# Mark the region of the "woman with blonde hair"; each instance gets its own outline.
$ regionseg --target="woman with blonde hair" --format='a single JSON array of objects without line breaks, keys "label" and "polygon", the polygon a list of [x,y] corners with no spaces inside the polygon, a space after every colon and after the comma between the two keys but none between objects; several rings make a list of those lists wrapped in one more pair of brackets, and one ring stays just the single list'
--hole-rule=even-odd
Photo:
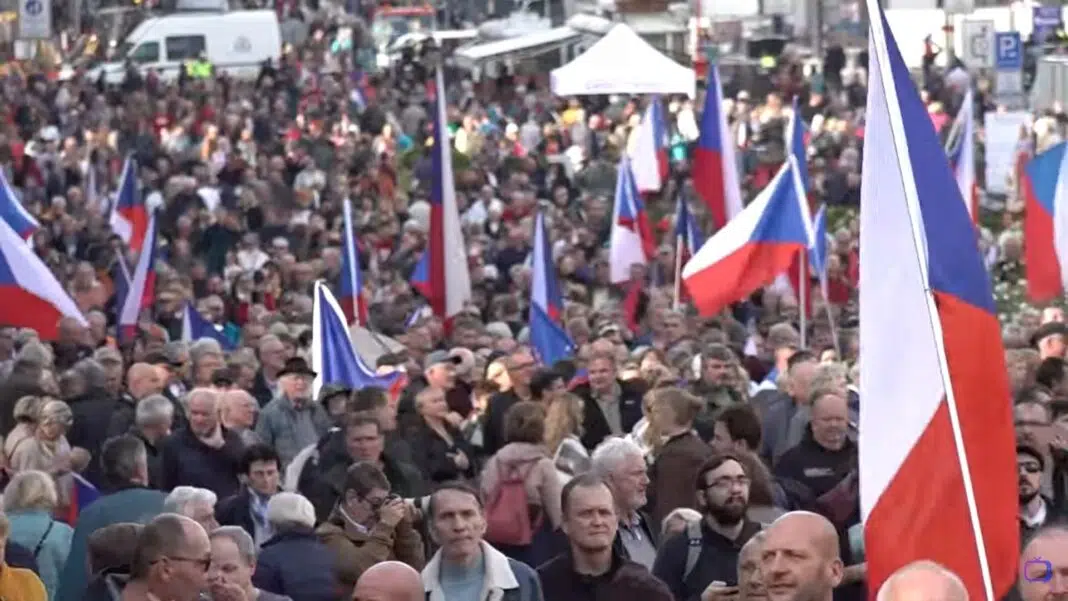
[{"label": "woman with blonde hair", "polygon": [[73,530],[70,526],[54,519],[52,513],[57,509],[58,497],[55,485],[49,474],[35,470],[27,470],[16,474],[4,491],[3,506],[11,525],[9,540],[32,551],[38,566],[40,576],[50,599],[54,597],[59,584],[59,578],[67,559],[72,540]]},{"label": "woman with blonde hair", "polygon": [[574,476],[587,470],[590,465],[588,452],[582,444],[580,439],[583,419],[583,399],[571,393],[563,393],[556,396],[547,409],[545,421],[545,443],[554,460],[554,464],[563,484]]},{"label": "woman with blonde hair", "polygon": [[53,477],[59,494],[59,511],[64,511],[69,505],[73,482],[72,471],[80,471],[88,462],[87,452],[83,449],[73,449],[65,436],[74,421],[71,409],[64,401],[50,400],[41,408],[33,437],[27,439],[14,450],[10,459],[10,470],[15,473],[27,470],[39,470],[47,473]]},{"label": "woman with blonde hair", "polygon": [[35,432],[40,411],[46,401],[42,396],[28,395],[20,398],[14,406],[13,415],[16,421],[16,425],[7,436],[3,448],[5,458],[9,461],[15,450],[23,441],[32,438]]}]

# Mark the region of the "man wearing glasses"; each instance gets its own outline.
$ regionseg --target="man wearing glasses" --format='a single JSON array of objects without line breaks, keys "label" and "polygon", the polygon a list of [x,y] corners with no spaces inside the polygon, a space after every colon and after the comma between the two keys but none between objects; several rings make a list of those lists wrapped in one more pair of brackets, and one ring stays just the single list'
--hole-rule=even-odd
[{"label": "man wearing glasses", "polygon": [[738,590],[738,562],[740,549],[761,529],[761,525],[747,518],[750,482],[743,465],[734,454],[724,453],[709,458],[699,471],[697,479],[697,507],[702,511],[702,520],[663,543],[659,550],[652,570],[654,574],[668,585],[677,600],[699,599],[709,589],[717,594],[708,596],[720,599],[736,598]]},{"label": "man wearing glasses", "polygon": [[207,534],[197,521],[174,514],[162,514],[151,521],[140,534],[130,580],[123,592],[122,601],[198,601],[201,591],[208,589],[208,569],[211,563],[211,545]]}]

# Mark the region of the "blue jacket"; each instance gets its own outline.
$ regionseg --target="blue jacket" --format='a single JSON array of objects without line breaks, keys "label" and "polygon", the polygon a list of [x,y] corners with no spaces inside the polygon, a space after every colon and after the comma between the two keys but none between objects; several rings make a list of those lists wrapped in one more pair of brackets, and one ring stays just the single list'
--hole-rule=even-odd
[{"label": "blue jacket", "polygon": [[69,554],[61,575],[55,601],[82,601],[88,581],[87,566],[87,544],[89,536],[97,530],[113,524],[128,522],[146,524],[161,513],[166,495],[160,491],[143,488],[127,488],[101,498],[81,512],[74,530]]},{"label": "blue jacket", "polygon": [[331,551],[321,543],[311,529],[282,532],[265,542],[261,549],[252,579],[253,585],[262,590],[291,597],[295,601],[338,601],[348,598],[352,591],[343,591],[334,569],[334,557]]},{"label": "blue jacket", "polygon": [[33,551],[39,568],[38,572],[51,600],[54,599],[58,588],[59,578],[67,559],[74,530],[68,525],[54,519],[47,511],[39,510],[9,512],[8,517],[12,528],[8,539]]}]

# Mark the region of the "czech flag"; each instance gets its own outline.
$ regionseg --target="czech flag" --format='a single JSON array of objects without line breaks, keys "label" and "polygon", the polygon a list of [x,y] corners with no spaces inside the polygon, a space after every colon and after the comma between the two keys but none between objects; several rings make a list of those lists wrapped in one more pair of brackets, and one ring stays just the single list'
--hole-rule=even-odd
[{"label": "czech flag", "polygon": [[342,260],[340,290],[340,301],[346,317],[348,324],[367,325],[367,299],[364,293],[362,275],[359,260],[359,250],[352,219],[352,204],[350,199],[346,198],[343,205]]},{"label": "czech flag", "polygon": [[40,226],[37,220],[23,206],[10,186],[5,176],[0,171],[0,218],[4,221],[24,240],[30,239]]},{"label": "czech flag", "polygon": [[675,224],[676,251],[681,258],[683,264],[697,253],[704,243],[704,238],[691,212],[684,196],[680,194],[677,201],[677,206]]},{"label": "czech flag", "polygon": [[109,216],[109,224],[113,232],[117,235],[135,252],[139,252],[147,236],[149,217],[147,208],[141,197],[141,192],[137,177],[137,164],[131,155],[125,161],[116,198]]},{"label": "czech flag", "polygon": [[471,298],[471,287],[467,256],[457,207],[445,108],[443,73],[438,69],[435,79],[436,85],[431,168],[432,174],[430,224],[428,234],[428,245],[409,282],[427,301],[435,315],[446,321],[463,310],[465,303]]},{"label": "czech flag", "polygon": [[376,375],[375,371],[366,365],[353,346],[344,314],[336,300],[322,281],[317,281],[314,288],[312,332],[312,369],[318,374],[313,382],[312,395],[316,398],[322,386],[333,384],[345,385],[356,391],[370,385],[383,388],[395,395],[407,384],[403,372],[394,372],[387,375]]},{"label": "czech flag", "polygon": [[33,328],[42,340],[51,341],[57,338],[59,321],[63,318],[70,318],[87,327],[88,323],[75,303],[51,271],[17,232],[4,220],[0,218],[0,293],[5,301],[0,304],[0,324],[13,327]]},{"label": "czech flag", "polygon": [[148,229],[143,250],[139,256],[131,282],[123,303],[119,308],[119,317],[117,321],[119,341],[125,343],[132,343],[136,336],[138,325],[142,311],[151,307],[154,301],[156,273],[154,268],[157,252],[156,236],[157,237],[155,216],[149,219]]},{"label": "czech flag", "polygon": [[807,203],[795,160],[790,156],[766,188],[734,219],[709,239],[683,269],[683,281],[701,315],[714,316],[731,303],[744,299],[758,289],[772,282],[791,265],[794,259],[809,248],[813,237]]},{"label": "czech flag", "polygon": [[946,150],[955,179],[974,223],[978,221],[978,191],[975,173],[974,122],[974,103],[972,90],[969,88],[964,98],[962,106],[957,116],[952,129],[957,132],[957,137],[951,150]]},{"label": "czech flag", "polygon": [[659,191],[668,178],[669,172],[669,139],[663,107],[658,96],[653,96],[648,105],[638,130],[636,142],[631,159],[634,178],[638,191],[643,193]]},{"label": "czech flag", "polygon": [[1022,182],[1025,201],[1025,215],[1024,228],[1028,293],[1031,300],[1037,302],[1049,301],[1061,295],[1068,280],[1068,163],[1068,143],[1060,143],[1035,156],[1026,165]]},{"label": "czech flag", "polygon": [[642,199],[635,184],[631,164],[625,155],[618,166],[617,181],[610,237],[610,265],[611,279],[613,283],[621,283],[631,280],[630,270],[633,264],[646,265],[656,252],[656,244],[651,224]]},{"label": "czech flag", "polygon": [[878,0],[868,0],[870,63],[861,195],[860,272],[860,389],[864,391],[864,407],[860,414],[859,481],[869,590],[874,593],[898,569],[917,560],[935,561],[962,578],[971,600],[994,601],[1003,598],[1014,584],[1019,559],[1018,480],[1010,394],[1001,336],[990,283],[978,249],[974,227],[945,157],[944,150],[907,69]]},{"label": "czech flag", "polygon": [[[796,162],[799,177],[808,202],[808,196],[811,190],[807,164],[807,154],[805,142],[805,128],[801,118],[797,97],[795,97],[792,104],[791,119],[785,133],[787,147]],[[811,317],[813,312],[813,304],[811,300],[811,283],[808,269],[810,248],[798,253],[787,271],[788,280],[797,300],[804,309],[806,316]]]},{"label": "czech flag", "polygon": [[187,302],[184,310],[182,326],[182,340],[191,343],[203,338],[208,338],[216,341],[224,351],[232,351],[236,349],[235,343],[225,333],[222,327],[215,324],[208,320],[197,310],[192,302]]},{"label": "czech flag", "polygon": [[713,220],[713,227],[719,229],[741,212],[743,207],[738,174],[739,166],[735,154],[734,142],[731,136],[726,116],[723,112],[723,93],[718,70],[715,65],[710,65],[704,106],[701,118],[699,135],[693,159],[692,174],[695,190],[707,205]]},{"label": "czech flag", "polygon": [[813,219],[813,228],[814,232],[813,243],[808,252],[809,264],[813,272],[817,274],[821,282],[825,282],[827,273],[827,247],[826,204],[820,206]]},{"label": "czech flag", "polygon": [[543,364],[550,365],[561,359],[571,356],[574,346],[562,323],[563,300],[557,280],[543,214],[540,212],[536,215],[533,248],[533,265],[529,327],[531,344],[538,358]]}]

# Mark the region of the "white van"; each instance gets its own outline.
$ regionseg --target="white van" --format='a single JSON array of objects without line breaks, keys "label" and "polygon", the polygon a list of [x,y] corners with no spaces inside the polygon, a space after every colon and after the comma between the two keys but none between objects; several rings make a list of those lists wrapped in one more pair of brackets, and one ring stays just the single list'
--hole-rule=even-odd
[{"label": "white van", "polygon": [[276,14],[272,9],[228,12],[184,12],[150,18],[139,24],[118,47],[114,61],[102,64],[89,72],[89,77],[95,81],[103,71],[107,84],[119,84],[124,80],[126,59],[138,65],[143,72],[153,68],[166,81],[177,79],[185,62],[204,52],[218,73],[225,72],[236,78],[252,79],[258,75],[261,65],[266,59],[279,60],[281,53],[281,34]]}]

